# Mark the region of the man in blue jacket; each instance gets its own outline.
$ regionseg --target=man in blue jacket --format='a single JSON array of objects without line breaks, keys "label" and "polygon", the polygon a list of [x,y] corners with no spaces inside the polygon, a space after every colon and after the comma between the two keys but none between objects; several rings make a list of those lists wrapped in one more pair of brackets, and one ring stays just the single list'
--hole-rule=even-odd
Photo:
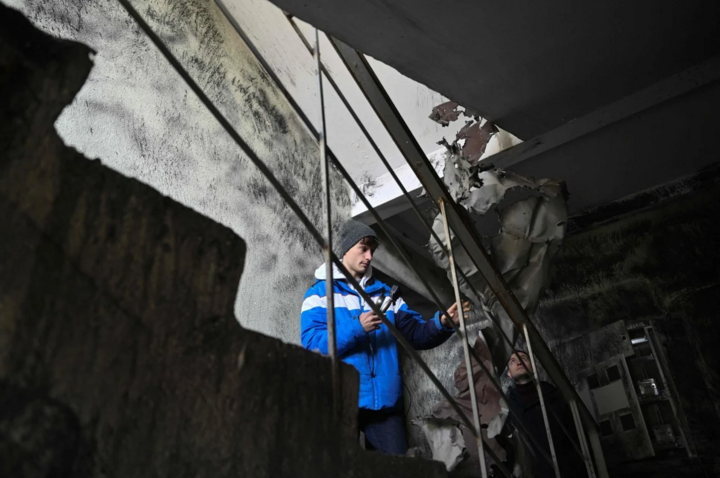
[{"label": "man in blue jacket", "polygon": [[[333,286],[338,356],[345,362],[354,366],[360,374],[359,411],[359,428],[365,435],[367,448],[390,454],[404,454],[407,448],[402,407],[402,387],[397,342],[388,329],[338,269],[334,267]],[[390,287],[372,276],[371,260],[379,242],[373,230],[365,224],[351,219],[341,227],[338,254],[346,268],[374,301],[390,294]],[[447,316],[438,312],[428,322],[411,310],[400,297],[386,312],[386,317],[417,350],[433,348],[445,342],[454,332]],[[327,316],[325,264],[315,271],[316,283],[305,293],[301,316],[301,341],[305,348],[328,354]],[[457,305],[453,305],[448,311],[452,320],[458,325]]]}]

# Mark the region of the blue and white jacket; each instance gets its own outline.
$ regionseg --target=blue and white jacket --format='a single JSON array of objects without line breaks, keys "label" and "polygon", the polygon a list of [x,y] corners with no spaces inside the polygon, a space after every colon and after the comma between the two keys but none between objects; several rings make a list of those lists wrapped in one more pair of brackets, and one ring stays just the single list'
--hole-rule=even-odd
[{"label": "blue and white jacket", "polygon": [[[334,268],[334,281],[333,285],[338,356],[345,362],[354,366],[360,375],[359,407],[374,410],[395,407],[402,395],[401,377],[396,340],[384,324],[379,329],[368,334],[362,329],[358,316],[371,309],[338,269]],[[328,354],[327,312],[325,270],[325,264],[315,271],[316,283],[305,293],[301,315],[301,342],[306,349],[319,351],[324,354]],[[429,349],[444,343],[454,331],[441,325],[439,312],[429,321],[424,321],[418,313],[411,311],[400,297],[386,312],[387,317],[416,349]],[[375,302],[380,295],[389,296],[391,288],[373,277],[371,267],[359,283]]]}]

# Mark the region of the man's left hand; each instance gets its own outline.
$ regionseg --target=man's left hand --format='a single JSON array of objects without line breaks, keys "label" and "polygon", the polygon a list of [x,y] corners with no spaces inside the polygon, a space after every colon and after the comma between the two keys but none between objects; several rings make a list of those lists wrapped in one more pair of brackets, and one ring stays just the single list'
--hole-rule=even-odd
[{"label": "man's left hand", "polygon": [[[447,310],[450,315],[449,319],[447,314],[443,314],[441,318],[441,323],[444,327],[449,328],[453,327],[449,323],[450,318],[456,326],[460,326],[460,320],[458,312],[458,307],[456,302]],[[468,319],[468,314],[470,310],[470,301],[463,301],[462,304],[465,321]]]}]

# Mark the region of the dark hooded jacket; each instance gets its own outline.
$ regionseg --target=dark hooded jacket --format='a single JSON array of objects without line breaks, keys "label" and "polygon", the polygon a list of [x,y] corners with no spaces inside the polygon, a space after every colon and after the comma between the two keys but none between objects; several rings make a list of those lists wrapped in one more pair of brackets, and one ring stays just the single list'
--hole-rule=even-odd
[{"label": "dark hooded jacket", "polygon": [[[573,441],[577,446],[578,442],[575,426],[569,406],[564,401],[557,389],[548,383],[540,381],[546,406],[548,410],[548,416],[561,477],[587,477],[586,467],[582,459],[573,446]],[[528,431],[545,451],[548,457],[551,457],[541,405],[535,385],[531,383],[511,387],[508,393],[510,404],[518,413]],[[535,446],[532,440],[524,439],[526,445],[535,452],[530,465],[533,478],[555,478],[555,473],[552,464],[545,459],[542,454],[535,451]],[[510,414],[513,425],[517,431],[517,418]],[[563,426],[572,436],[572,443],[563,430]]]}]

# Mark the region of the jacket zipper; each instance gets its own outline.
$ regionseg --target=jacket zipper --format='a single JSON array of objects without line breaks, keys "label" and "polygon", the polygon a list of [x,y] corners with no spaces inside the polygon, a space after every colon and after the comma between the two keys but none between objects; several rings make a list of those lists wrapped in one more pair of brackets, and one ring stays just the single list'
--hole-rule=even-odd
[{"label": "jacket zipper", "polygon": [[[378,405],[378,400],[376,391],[375,376],[375,353],[374,348],[372,344],[372,340],[375,336],[375,331],[372,332],[373,335],[368,334],[368,343],[370,351],[370,364],[371,383],[373,403],[376,409]],[[359,297],[361,301],[361,312],[365,312],[364,301],[363,297]]]},{"label": "jacket zipper", "polygon": [[[378,407],[378,400],[375,388],[375,381],[373,380],[375,377],[375,354],[371,339],[370,334],[368,334],[368,343],[370,351],[370,361],[371,385],[372,390],[373,402],[376,408]],[[364,300],[357,291],[352,291],[357,295],[360,300],[361,309],[361,313],[365,313],[365,302]],[[372,310],[371,308],[368,310]],[[375,331],[372,332],[375,333]]]}]

